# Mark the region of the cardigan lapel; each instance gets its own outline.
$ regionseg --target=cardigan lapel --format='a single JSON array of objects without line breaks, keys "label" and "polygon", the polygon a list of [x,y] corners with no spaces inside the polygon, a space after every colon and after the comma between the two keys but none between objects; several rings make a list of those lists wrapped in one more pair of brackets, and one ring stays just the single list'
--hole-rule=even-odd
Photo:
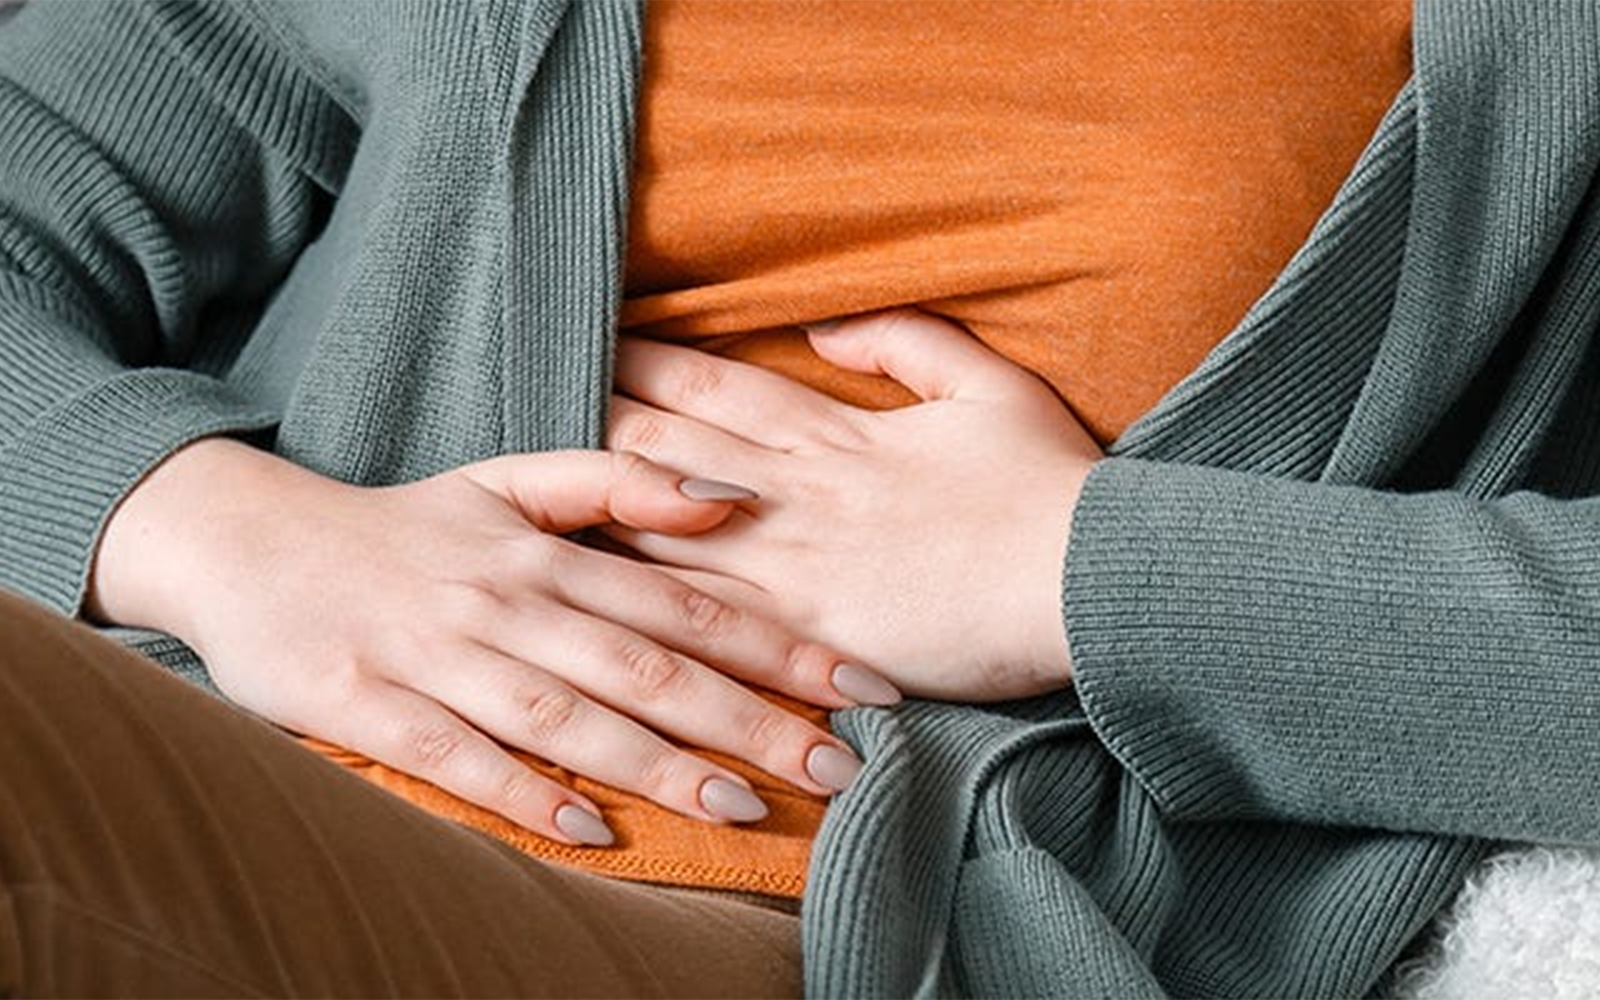
[{"label": "cardigan lapel", "polygon": [[638,3],[608,2],[568,4],[547,45],[527,61],[527,86],[509,136],[507,195],[512,215],[506,245],[505,332],[501,352],[504,376],[503,449],[512,452],[600,446],[611,382],[611,360],[621,296],[623,250],[642,43],[642,12]]},{"label": "cardigan lapel", "polygon": [[[1390,479],[1469,384],[1529,300],[1586,191],[1597,155],[1598,66],[1589,54],[1600,49],[1600,20],[1589,6],[1421,1],[1417,8],[1414,79],[1398,97],[1330,209],[1277,282],[1203,364],[1115,443],[1112,453],[1329,482],[1380,484]],[[1533,17],[1562,22],[1529,31]]]},{"label": "cardigan lapel", "polygon": [[1391,478],[1477,374],[1527,306],[1586,195],[1600,150],[1600,20],[1591,4],[1506,3],[1501,0],[1425,0],[1417,5],[1415,26],[1418,99],[1416,175],[1406,253],[1392,315],[1372,369],[1324,478],[1334,482],[1381,483]]},{"label": "cardigan lapel", "polygon": [[1387,322],[1404,253],[1414,160],[1416,107],[1414,85],[1408,84],[1400,93],[1332,205],[1278,279],[1231,333],[1149,413],[1127,429],[1109,450],[1114,455],[1205,465],[1312,480],[1323,471],[1359,394]]}]

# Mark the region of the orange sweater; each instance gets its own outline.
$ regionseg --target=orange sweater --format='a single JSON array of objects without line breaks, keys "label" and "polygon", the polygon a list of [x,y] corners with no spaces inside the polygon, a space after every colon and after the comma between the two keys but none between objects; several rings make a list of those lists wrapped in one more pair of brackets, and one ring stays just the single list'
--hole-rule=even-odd
[{"label": "orange sweater", "polygon": [[[1042,375],[1103,443],[1111,440],[1189,372],[1260,296],[1310,230],[1410,70],[1409,0],[1170,0],[807,2],[656,0],[647,11],[644,88],[623,319],[625,329],[751,360],[858,403],[887,407],[910,399],[890,382],[828,369],[791,324],[907,303],[954,318],[999,351]],[[425,784],[342,751],[325,750],[372,779],[436,811],[489,831],[534,854],[625,878],[798,896],[823,803],[735,762],[773,809],[756,827],[712,827],[534,762],[597,800],[621,840],[615,849],[575,849],[542,840]]]}]

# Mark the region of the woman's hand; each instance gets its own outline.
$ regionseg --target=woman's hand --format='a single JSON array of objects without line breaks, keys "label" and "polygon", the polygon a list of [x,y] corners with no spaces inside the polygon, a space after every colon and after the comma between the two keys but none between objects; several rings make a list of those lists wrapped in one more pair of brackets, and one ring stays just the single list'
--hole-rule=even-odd
[{"label": "woman's hand", "polygon": [[947,699],[990,700],[1030,695],[1067,685],[1071,675],[1061,611],[1061,577],[1075,498],[1101,450],[1045,383],[993,353],[952,323],[909,309],[811,330],[811,342],[823,359],[851,370],[888,375],[918,394],[923,403],[882,413],[857,409],[763,370],[691,350],[640,340],[626,341],[620,352],[608,446],[632,450],[670,467],[750,483],[763,498],[714,530],[683,538],[635,528],[609,529],[619,540],[677,570],[684,579],[872,664],[908,693]]},{"label": "woman's hand", "polygon": [[591,801],[530,771],[495,743],[500,741],[686,814],[714,821],[758,820],[766,810],[740,776],[671,745],[661,734],[738,757],[816,793],[830,793],[852,777],[856,759],[837,740],[747,690],[741,679],[829,708],[899,697],[886,683],[762,618],[723,603],[658,570],[569,542],[559,534],[611,521],[668,536],[704,531],[725,521],[742,491],[721,483],[686,481],[635,455],[597,452],[559,452],[494,459],[403,487],[361,488],[338,483],[236,442],[213,438],[184,448],[146,478],[115,513],[99,551],[89,609],[103,620],[166,629],[197,648],[220,688],[239,704],[293,730],[346,746],[562,841],[604,845],[612,838]]}]

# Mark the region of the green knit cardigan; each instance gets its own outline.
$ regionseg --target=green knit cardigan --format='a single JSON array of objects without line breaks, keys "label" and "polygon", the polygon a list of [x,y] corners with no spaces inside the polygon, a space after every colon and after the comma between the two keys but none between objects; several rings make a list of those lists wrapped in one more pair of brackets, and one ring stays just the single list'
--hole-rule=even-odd
[{"label": "green knit cardigan", "polygon": [[[1064,572],[1063,613],[1079,676],[1073,693],[997,707],[916,704],[843,713],[835,721],[869,766],[827,813],[804,906],[808,989],[816,995],[1361,995],[1498,839],[1600,842],[1600,284],[1600,220],[1592,184],[1600,153],[1600,9],[1588,1],[1418,0],[1414,75],[1306,246],[1235,332],[1115,446],[1083,491]],[[108,511],[154,462],[196,436],[237,434],[338,479],[372,484],[411,480],[493,454],[599,442],[618,304],[642,14],[634,3],[523,0],[162,3],[28,5],[0,30],[0,583],[69,614],[79,609],[91,554]],[[123,630],[118,636],[178,669],[204,673],[175,639]]]}]

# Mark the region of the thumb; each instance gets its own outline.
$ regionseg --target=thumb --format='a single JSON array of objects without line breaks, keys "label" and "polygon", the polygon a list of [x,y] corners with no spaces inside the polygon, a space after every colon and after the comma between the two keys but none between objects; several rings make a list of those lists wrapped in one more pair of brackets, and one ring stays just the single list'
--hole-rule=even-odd
[{"label": "thumb", "polygon": [[708,530],[728,519],[738,502],[758,499],[756,492],[735,484],[687,478],[630,452],[568,450],[506,456],[477,463],[461,470],[468,478],[512,503],[533,526],[550,533],[564,533],[602,524],[615,523],[642,530],[674,534],[691,534]]},{"label": "thumb", "polygon": [[831,322],[806,325],[810,343],[819,355],[834,365],[854,371],[889,376],[925,400],[1013,396],[1023,385],[1036,392],[1041,387],[1029,373],[997,354],[953,322],[908,307]]}]

